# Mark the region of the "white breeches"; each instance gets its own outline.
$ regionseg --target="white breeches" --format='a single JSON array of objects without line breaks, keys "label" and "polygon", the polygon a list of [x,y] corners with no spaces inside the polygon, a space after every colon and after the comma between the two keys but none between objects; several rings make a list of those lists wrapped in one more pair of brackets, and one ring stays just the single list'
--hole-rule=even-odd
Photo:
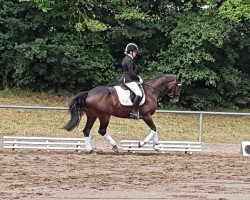
[{"label": "white breeches", "polygon": [[125,83],[126,86],[132,90],[132,92],[136,93],[134,94],[141,97],[142,97],[142,92],[139,87],[137,83],[135,82],[131,82],[129,83]]}]

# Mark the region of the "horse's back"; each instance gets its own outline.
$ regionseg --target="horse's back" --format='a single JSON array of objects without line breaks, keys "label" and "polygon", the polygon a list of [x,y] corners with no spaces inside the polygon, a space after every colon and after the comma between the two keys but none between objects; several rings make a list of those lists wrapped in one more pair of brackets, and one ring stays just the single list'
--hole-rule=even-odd
[{"label": "horse's back", "polygon": [[104,95],[109,95],[113,90],[114,92],[114,87],[104,86],[98,86],[94,88],[93,88],[87,92],[91,95],[97,95],[99,96]]},{"label": "horse's back", "polygon": [[103,86],[98,86],[88,91],[88,95],[86,101],[86,102],[88,105],[92,105],[94,106],[100,104],[111,104],[112,102],[111,103],[112,98],[110,98],[112,93],[116,91],[115,90],[113,87]]}]

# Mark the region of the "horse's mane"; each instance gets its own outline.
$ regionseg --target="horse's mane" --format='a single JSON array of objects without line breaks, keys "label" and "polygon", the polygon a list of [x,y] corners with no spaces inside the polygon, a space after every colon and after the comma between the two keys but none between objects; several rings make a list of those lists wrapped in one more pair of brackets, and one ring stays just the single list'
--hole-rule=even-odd
[{"label": "horse's mane", "polygon": [[145,80],[144,82],[150,83],[148,82],[153,82],[158,79],[164,77],[162,76],[166,77],[164,76],[172,77],[176,77],[176,75],[174,74],[160,74],[162,75],[158,75],[154,77],[151,79]]}]

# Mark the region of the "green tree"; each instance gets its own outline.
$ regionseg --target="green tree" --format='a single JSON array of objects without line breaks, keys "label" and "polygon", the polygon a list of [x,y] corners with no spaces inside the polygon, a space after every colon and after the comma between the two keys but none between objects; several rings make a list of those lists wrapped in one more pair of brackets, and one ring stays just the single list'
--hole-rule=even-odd
[{"label": "green tree", "polygon": [[[76,90],[87,89],[99,84],[108,83],[107,77],[111,79],[117,76],[113,71],[114,61],[110,54],[104,38],[104,33],[96,28],[92,31],[94,25],[100,26],[92,20],[86,21],[86,26],[79,31],[76,28],[76,24],[79,23],[79,15],[77,9],[72,12],[74,2],[60,2],[52,5],[48,12],[44,12],[30,2],[6,1],[1,1],[2,8],[1,17],[2,36],[0,41],[2,45],[1,62],[1,74],[8,74],[1,79],[4,81],[7,75],[14,86],[23,88],[28,87],[34,89],[53,89],[57,90],[61,89]],[[87,8],[82,7],[83,11]]]},{"label": "green tree", "polygon": [[103,1],[93,0],[74,0],[68,1],[56,0],[0,0],[0,87],[13,87],[28,88],[38,90],[62,90],[74,91],[85,90],[98,85],[113,85],[121,72],[121,62],[125,45],[129,42],[136,42],[139,46],[139,52],[138,57],[135,61],[137,71],[146,79],[162,73],[182,73],[184,84],[181,105],[191,109],[214,109],[219,107],[232,108],[240,108],[249,107],[250,73],[249,69],[250,57],[250,34],[249,1],[237,0],[187,0],[183,1],[165,0],[146,1],[142,0],[107,0]]},{"label": "green tree", "polygon": [[164,73],[169,72],[179,72],[183,74],[185,85],[183,104],[194,109],[204,109],[220,107],[232,107],[237,106],[242,107],[249,105],[249,74],[244,74],[241,70],[246,67],[246,62],[240,67],[239,65],[241,53],[249,52],[249,48],[246,49],[246,42],[250,32],[245,30],[242,25],[233,23],[222,17],[213,9],[201,9],[195,12],[191,9],[188,13],[181,13],[177,25],[171,32],[171,44],[166,48],[161,51],[158,55],[159,61],[151,63],[153,68],[157,71]]}]

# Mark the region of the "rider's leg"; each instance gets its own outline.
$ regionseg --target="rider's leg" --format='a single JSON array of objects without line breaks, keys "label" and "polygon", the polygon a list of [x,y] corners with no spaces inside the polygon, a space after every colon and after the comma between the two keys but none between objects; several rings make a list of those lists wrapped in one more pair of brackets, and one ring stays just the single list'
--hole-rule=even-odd
[{"label": "rider's leg", "polygon": [[137,83],[135,82],[131,82],[129,83],[125,83],[127,87],[129,87],[132,91],[133,92],[134,92],[136,96],[133,103],[133,109],[131,113],[130,112],[130,117],[132,118],[139,119],[139,104],[142,98],[142,92],[139,87]]},{"label": "rider's leg", "polygon": [[139,103],[140,103],[142,98],[140,96],[136,96],[133,103],[133,109],[131,113],[130,111],[130,117],[132,118],[139,119]]}]

